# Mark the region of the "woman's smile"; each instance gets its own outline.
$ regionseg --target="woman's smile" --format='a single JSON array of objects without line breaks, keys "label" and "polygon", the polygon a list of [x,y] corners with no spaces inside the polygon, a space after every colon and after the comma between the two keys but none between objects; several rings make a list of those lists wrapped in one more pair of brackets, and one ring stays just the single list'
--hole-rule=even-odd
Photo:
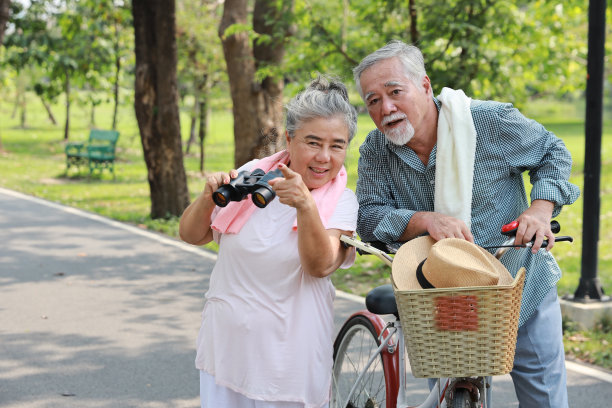
[{"label": "woman's smile", "polygon": [[336,177],[344,162],[348,145],[348,126],[340,115],[327,118],[323,117],[316,118],[303,123],[301,127],[296,130],[293,137],[287,136],[287,148],[290,154],[290,168],[301,175],[306,186],[311,190],[322,186]]}]

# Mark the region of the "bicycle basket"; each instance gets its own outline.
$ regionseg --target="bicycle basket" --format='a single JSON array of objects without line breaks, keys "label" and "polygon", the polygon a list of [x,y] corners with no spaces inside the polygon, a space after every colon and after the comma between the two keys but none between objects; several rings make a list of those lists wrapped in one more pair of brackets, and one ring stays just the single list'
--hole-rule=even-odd
[{"label": "bicycle basket", "polygon": [[394,282],[393,285],[412,373],[415,377],[428,378],[502,375],[512,371],[522,293],[526,269],[521,267],[511,285],[478,287],[430,289],[424,290],[398,290]]}]

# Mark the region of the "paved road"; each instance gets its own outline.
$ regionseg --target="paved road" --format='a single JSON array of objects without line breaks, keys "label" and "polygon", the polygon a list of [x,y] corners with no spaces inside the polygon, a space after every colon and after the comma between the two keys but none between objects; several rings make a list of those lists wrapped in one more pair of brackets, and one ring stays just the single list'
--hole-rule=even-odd
[{"label": "paved road", "polygon": [[[0,407],[7,408],[117,408],[198,407],[198,376],[193,366],[194,346],[204,294],[215,258],[214,254],[159,235],[84,212],[0,188]],[[568,362],[570,406],[607,406],[612,398],[612,375]],[[494,379],[495,407],[518,407],[509,375]],[[345,316],[363,307],[363,299],[339,293],[336,302],[337,330]],[[424,379],[409,383],[414,400],[424,395]]]}]

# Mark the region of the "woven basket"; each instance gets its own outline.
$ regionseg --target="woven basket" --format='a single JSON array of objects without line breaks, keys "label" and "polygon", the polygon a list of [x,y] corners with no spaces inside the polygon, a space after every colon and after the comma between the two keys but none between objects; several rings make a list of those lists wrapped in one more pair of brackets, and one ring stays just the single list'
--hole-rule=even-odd
[{"label": "woven basket", "polygon": [[394,284],[394,290],[412,372],[415,377],[430,378],[502,375],[512,371],[525,271],[522,267],[511,285],[461,288],[450,288],[406,291],[398,290]]}]

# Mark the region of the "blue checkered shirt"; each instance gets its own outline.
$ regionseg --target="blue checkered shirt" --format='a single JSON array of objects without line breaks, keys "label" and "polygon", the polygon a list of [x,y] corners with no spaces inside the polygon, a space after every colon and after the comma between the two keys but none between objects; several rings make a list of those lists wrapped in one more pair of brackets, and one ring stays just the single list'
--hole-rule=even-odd
[{"label": "blue checkered shirt", "polygon": [[[561,140],[538,123],[525,117],[510,104],[472,100],[471,111],[477,135],[474,171],[471,228],[476,244],[483,246],[501,245],[505,238],[500,232],[501,226],[514,220],[529,207],[522,175],[527,170],[532,184],[531,200],[542,199],[555,203],[553,217],[558,215],[563,205],[572,204],[579,197],[579,188],[568,181],[572,164],[571,155]],[[363,241],[382,241],[394,247],[402,245],[398,240],[416,211],[434,211],[434,197],[436,158],[436,146],[431,153],[426,167],[408,146],[398,146],[388,142],[378,129],[370,132],[360,149],[356,193],[359,201],[358,232]],[[523,265],[527,270],[519,322],[521,326],[534,312],[544,297],[560,278],[561,272],[552,254],[543,250],[534,255],[526,249],[508,251],[500,260],[514,276]],[[434,98],[435,105],[440,109],[440,101]]]}]

